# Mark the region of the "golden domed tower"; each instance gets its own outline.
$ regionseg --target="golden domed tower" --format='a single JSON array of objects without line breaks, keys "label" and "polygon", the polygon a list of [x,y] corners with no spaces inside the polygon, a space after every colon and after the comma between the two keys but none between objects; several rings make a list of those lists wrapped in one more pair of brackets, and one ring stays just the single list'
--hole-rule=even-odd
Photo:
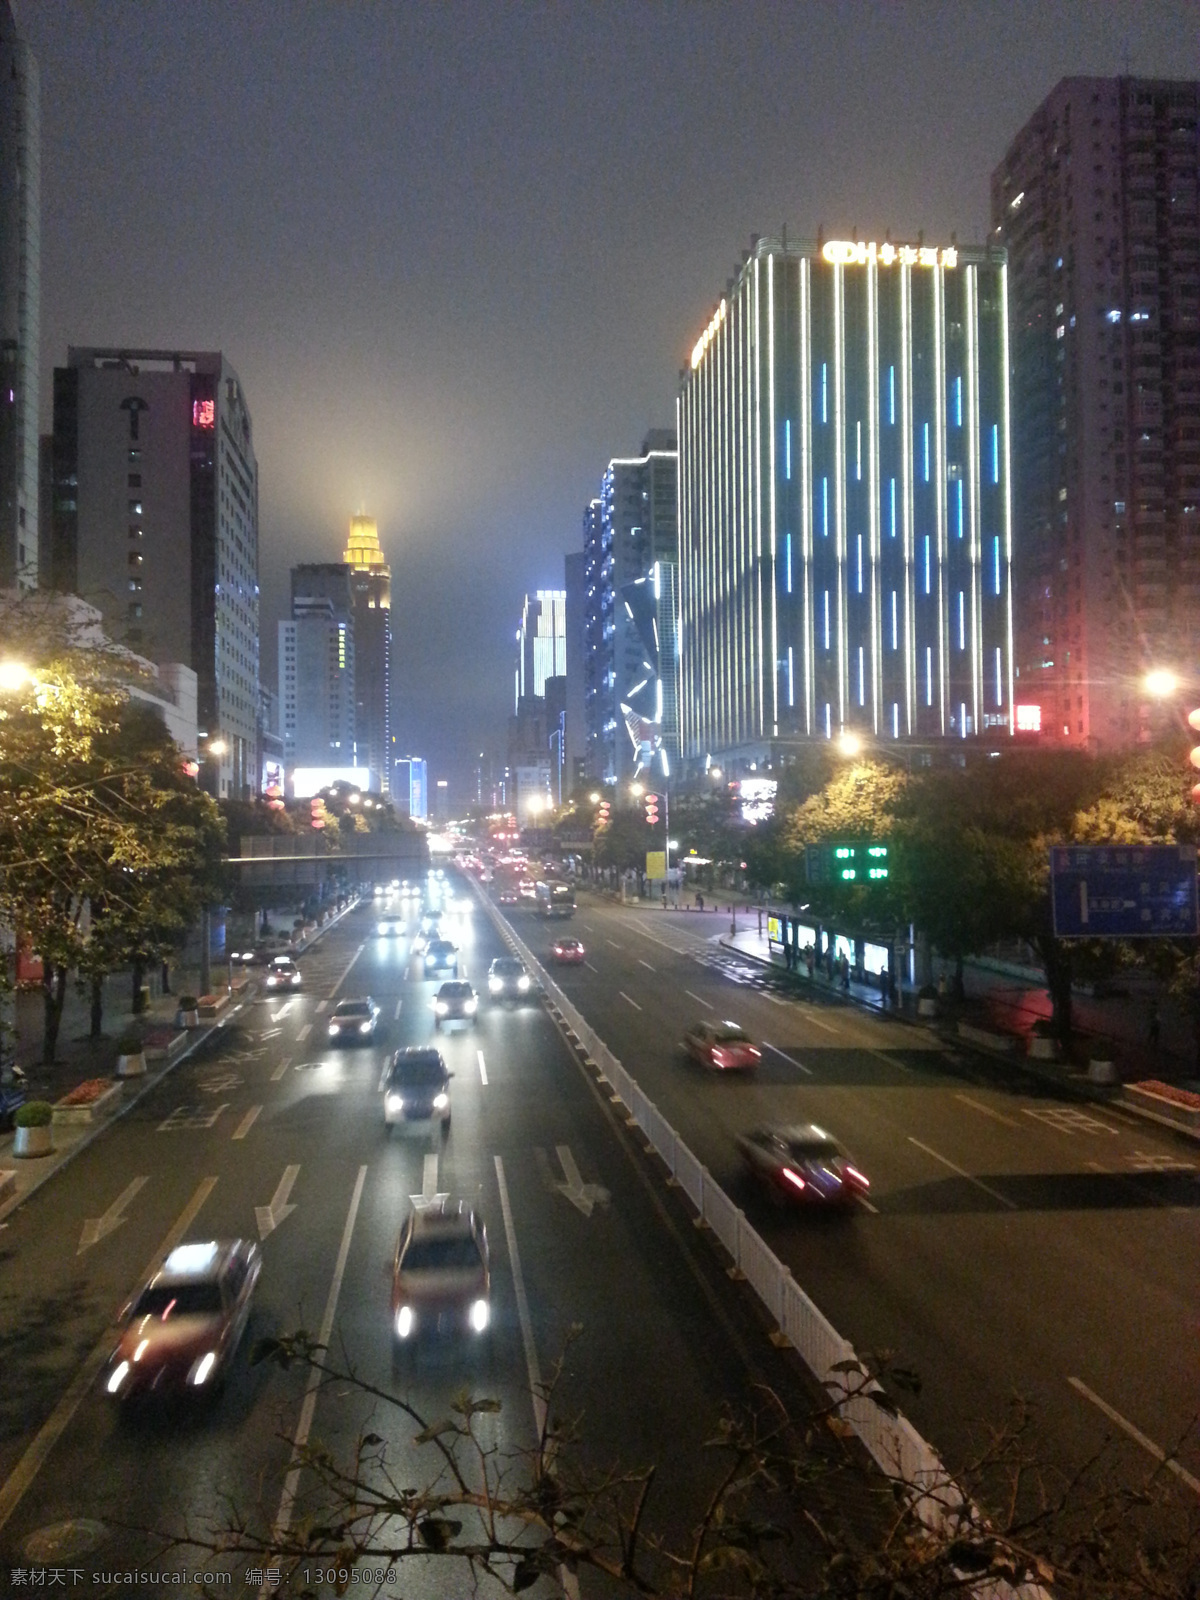
[{"label": "golden domed tower", "polygon": [[367,766],[383,794],[390,792],[390,680],[391,632],[390,627],[391,573],[380,545],[376,520],[362,513],[351,516],[344,562],[351,570],[350,581],[354,604],[356,719],[359,761]]}]

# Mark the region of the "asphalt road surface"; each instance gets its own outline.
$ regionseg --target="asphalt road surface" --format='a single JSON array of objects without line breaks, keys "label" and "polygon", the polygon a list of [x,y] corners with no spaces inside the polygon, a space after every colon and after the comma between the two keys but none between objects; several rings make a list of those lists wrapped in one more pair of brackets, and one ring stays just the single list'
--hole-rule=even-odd
[{"label": "asphalt road surface", "polygon": [[[306,1371],[249,1364],[247,1352],[264,1334],[330,1328],[333,1347],[366,1381],[406,1393],[427,1417],[438,1417],[462,1386],[502,1400],[491,1436],[499,1447],[529,1447],[535,1435],[531,1389],[567,1351],[558,1406],[583,1418],[588,1451],[595,1462],[660,1463],[666,1526],[688,1526],[705,1491],[695,1460],[723,1401],[743,1399],[749,1382],[768,1383],[789,1399],[805,1389],[794,1359],[770,1348],[761,1316],[651,1168],[642,1149],[565,1043],[539,1002],[503,1007],[487,1003],[485,967],[505,946],[482,908],[460,918],[462,970],[483,992],[477,1025],[437,1036],[452,1072],[452,1128],[443,1144],[387,1137],[378,1083],[389,1050],[434,1039],[431,982],[412,958],[411,937],[379,938],[373,906],[355,909],[302,958],[302,993],[246,1000],[211,1037],[29,1199],[0,1231],[0,1557],[5,1568],[34,1565],[90,1575],[76,1593],[143,1593],[139,1584],[91,1585],[90,1573],[136,1570],[229,1572],[242,1593],[248,1562],[163,1548],[165,1532],[220,1530],[231,1517],[274,1526],[296,1433],[305,1418]],[[190,1414],[169,1408],[125,1415],[101,1393],[95,1378],[113,1343],[113,1315],[177,1238],[261,1237],[265,1263],[245,1343],[216,1403]],[[477,1352],[449,1342],[395,1367],[389,1317],[390,1261],[398,1228],[415,1195],[443,1191],[476,1196],[488,1224],[493,1266],[493,1336]],[[432,1446],[410,1446],[411,1426],[384,1404],[321,1388],[311,1409],[310,1438],[344,1448],[367,1426],[382,1436],[400,1473],[431,1473]],[[661,981],[667,1016],[635,1019],[636,1052],[606,979],[586,970],[576,986],[631,1065],[658,1060],[668,1072],[677,1000],[670,980]],[[325,1022],[336,999],[370,993],[382,1007],[378,1041],[358,1048],[330,1047]],[[404,1573],[399,1589],[411,1599],[448,1593],[445,1572]],[[726,981],[681,959],[692,983],[718,990]],[[724,1136],[716,1099],[700,1119],[715,1142]],[[318,1509],[302,1476],[292,1517]]]},{"label": "asphalt road surface", "polygon": [[[1131,1482],[1155,1465],[1154,1450],[1179,1452],[1173,1474],[1183,1495],[1200,1495],[1200,1300],[1200,1154],[1195,1143],[1116,1108],[1076,1102],[1011,1064],[949,1049],[927,1032],[843,1003],[820,982],[799,998],[762,968],[719,947],[714,918],[613,904],[584,895],[569,930],[587,945],[587,965],[555,969],[555,979],[696,1154],[741,1205],[832,1323],[861,1352],[888,1352],[921,1375],[921,1394],[896,1393],[902,1407],[953,1468],[969,1458],[1018,1393],[1034,1404],[1042,1458],[1067,1471],[1112,1436],[1111,1470]],[[732,1136],[761,1122],[811,1121],[841,1137],[872,1182],[868,1206],[842,1220],[774,1209],[744,1177]],[[686,1062],[676,1044],[692,1019],[736,1019],[764,1044],[756,1074],[719,1076]],[[547,950],[551,939],[532,916],[516,913],[512,922],[534,950]]]}]

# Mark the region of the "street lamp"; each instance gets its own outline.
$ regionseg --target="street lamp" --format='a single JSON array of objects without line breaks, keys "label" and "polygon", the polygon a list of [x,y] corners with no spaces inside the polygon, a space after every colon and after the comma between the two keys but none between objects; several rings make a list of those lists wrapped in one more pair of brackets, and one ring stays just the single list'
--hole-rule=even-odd
[{"label": "street lamp", "polygon": [[850,758],[857,756],[862,751],[862,741],[859,735],[849,730],[844,730],[838,740],[838,749],[843,756]]},{"label": "street lamp", "polygon": [[629,791],[631,795],[636,799],[640,798],[644,794],[645,790],[644,785],[636,781],[630,784]]},{"label": "street lamp", "polygon": [[1156,699],[1166,699],[1176,694],[1180,687],[1180,679],[1171,669],[1157,668],[1147,672],[1143,680],[1143,686],[1146,692]]},{"label": "street lamp", "polygon": [[23,663],[13,660],[0,661],[0,690],[11,692],[18,690],[32,681],[32,675],[27,667]]}]

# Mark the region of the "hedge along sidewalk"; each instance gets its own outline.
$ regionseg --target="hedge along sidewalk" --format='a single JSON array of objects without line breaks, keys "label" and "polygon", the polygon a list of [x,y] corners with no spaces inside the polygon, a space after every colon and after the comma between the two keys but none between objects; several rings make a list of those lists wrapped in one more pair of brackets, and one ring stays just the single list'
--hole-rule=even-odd
[{"label": "hedge along sidewalk", "polygon": [[[170,1072],[190,1056],[213,1034],[227,1026],[258,993],[249,986],[214,1022],[189,1030],[188,1046],[172,1055],[147,1062],[146,1074],[127,1079],[114,1079],[114,1083],[127,1085],[132,1092],[123,1097],[112,1113],[96,1121],[54,1124],[55,1149],[50,1155],[33,1158],[12,1158],[13,1133],[0,1137],[0,1224],[84,1148],[126,1114]],[[305,949],[310,948],[358,904],[354,900],[306,941]],[[74,1083],[63,1085],[60,1098],[66,1096],[80,1081],[96,1075],[94,1071],[81,1073]],[[177,1008],[178,996],[159,997],[170,1002]]]}]

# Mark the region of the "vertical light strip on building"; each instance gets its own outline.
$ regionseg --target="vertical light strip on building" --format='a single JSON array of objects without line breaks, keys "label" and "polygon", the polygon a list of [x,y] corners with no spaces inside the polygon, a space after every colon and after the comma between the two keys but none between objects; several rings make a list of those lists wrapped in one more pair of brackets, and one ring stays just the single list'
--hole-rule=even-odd
[{"label": "vertical light strip on building", "polygon": [[1002,486],[1006,569],[1005,626],[1007,661],[1007,704],[1002,709],[1006,712],[1010,736],[1015,732],[1014,700],[1015,696],[1013,649],[1011,485],[1010,381],[1007,282],[1007,261],[1000,266],[1000,289],[1003,449],[1003,482]]},{"label": "vertical light strip on building", "polygon": [[754,614],[751,620],[751,645],[757,654],[750,680],[754,688],[756,704],[751,707],[751,730],[761,736],[763,729],[765,701],[762,679],[764,661],[763,650],[762,541],[763,506],[762,483],[762,370],[763,356],[761,345],[761,258],[756,257],[754,279],[755,401],[753,409],[754,424],[755,512],[753,558],[753,577]]},{"label": "vertical light strip on building", "polygon": [[881,728],[882,706],[882,621],[880,607],[880,554],[879,359],[878,269],[875,261],[868,263],[868,477],[870,589],[871,723],[873,733],[878,738]]},{"label": "vertical light strip on building", "polygon": [[771,696],[772,736],[778,736],[778,686],[780,666],[778,648],[777,604],[777,475],[776,446],[778,421],[776,407],[776,331],[775,308],[775,258],[770,254],[767,259],[768,285],[768,336],[767,341],[769,425],[770,432],[769,469],[770,474],[769,531],[770,564],[769,581],[770,598],[771,680]]},{"label": "vertical light strip on building", "polygon": [[834,510],[837,572],[836,613],[839,729],[845,728],[848,691],[848,654],[846,600],[846,487],[844,303],[845,289],[845,267],[835,263],[833,270],[834,363],[833,390],[835,444],[834,467]]},{"label": "vertical light strip on building", "polygon": [[965,268],[965,305],[968,408],[968,496],[971,603],[970,611],[971,635],[972,706],[976,732],[980,732],[980,671],[982,660],[982,625],[980,583],[981,537],[980,474],[980,416],[978,350],[978,283],[976,266],[970,265]]},{"label": "vertical light strip on building", "polygon": [[800,495],[803,544],[804,601],[803,644],[804,725],[806,736],[814,734],[814,657],[813,526],[812,503],[813,486],[812,445],[811,262],[804,256],[800,262],[799,356],[800,360],[799,391],[801,469]]},{"label": "vertical light strip on building", "polygon": [[915,730],[916,697],[916,648],[913,599],[913,569],[914,551],[912,457],[913,444],[912,421],[912,336],[911,269],[901,265],[899,286],[901,321],[901,439],[903,556],[904,562],[904,651],[906,734],[911,737]]},{"label": "vertical light strip on building", "polygon": [[939,734],[944,737],[947,730],[949,679],[949,657],[947,633],[947,601],[945,585],[947,551],[946,522],[947,449],[945,319],[945,295],[944,268],[938,267],[930,274],[933,303],[935,390],[934,425],[935,447],[934,460],[935,480],[935,539],[937,555],[937,625]]}]

